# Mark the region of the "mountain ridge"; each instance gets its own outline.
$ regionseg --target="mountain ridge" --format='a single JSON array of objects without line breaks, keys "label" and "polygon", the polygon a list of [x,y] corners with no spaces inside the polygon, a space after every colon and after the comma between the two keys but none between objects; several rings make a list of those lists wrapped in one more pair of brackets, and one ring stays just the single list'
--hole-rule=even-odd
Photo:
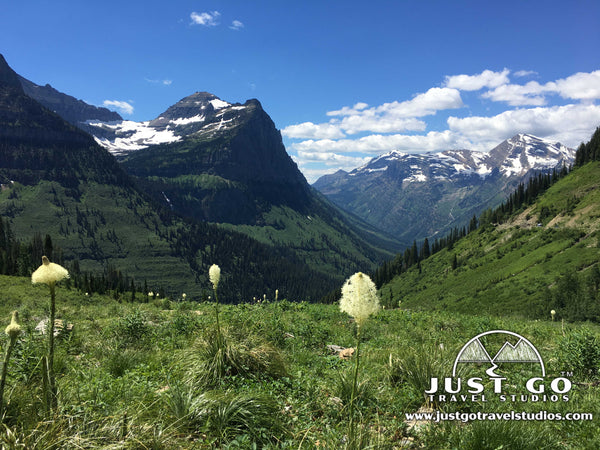
[{"label": "mountain ridge", "polygon": [[[313,186],[342,208],[354,213],[368,222],[398,237],[408,246],[412,240],[439,235],[454,227],[465,225],[473,215],[498,204],[521,182],[525,181],[535,172],[553,170],[573,161],[575,151],[557,143],[553,143],[530,135],[520,134],[499,144],[487,153],[464,150],[451,150],[418,154],[410,154],[394,151],[374,158],[364,165],[350,172],[341,171],[320,178]],[[414,218],[414,223],[408,222],[407,217]]]},{"label": "mountain ridge", "polygon": [[[148,165],[134,164],[142,172],[133,179],[106,149],[98,145],[96,138],[76,127],[25,94],[16,74],[6,65],[0,67],[0,89],[6,100],[0,110],[0,118],[5,117],[0,145],[4,152],[0,161],[0,211],[20,239],[29,239],[36,234],[49,234],[62,251],[66,261],[79,259],[82,270],[102,273],[109,264],[138,279],[146,279],[198,297],[209,266],[215,262],[236,281],[222,291],[233,301],[241,301],[279,289],[281,294],[296,299],[316,300],[355,270],[368,270],[391,252],[364,242],[361,236],[366,234],[379,245],[396,246],[392,239],[383,239],[364,223],[355,229],[325,200],[317,197],[283,147],[280,134],[257,100],[249,100],[243,105],[224,102],[209,94],[197,93],[210,103],[210,124],[194,120],[176,124],[188,134],[198,131],[193,139],[181,139],[184,144],[154,146],[125,156],[148,157]],[[186,188],[180,199],[196,189],[214,193],[214,198],[204,195],[189,199],[229,208],[232,215],[243,212],[239,202],[227,197],[228,190],[247,202],[249,215],[259,219],[243,227],[217,225],[197,220],[176,209],[178,197],[165,188],[177,189]],[[163,121],[194,118],[198,115],[190,109],[185,118],[163,115]],[[247,158],[243,164],[227,158],[234,151]],[[51,143],[53,132],[58,141],[70,142],[69,148]],[[251,125],[246,135],[237,133],[236,126]],[[236,123],[234,118],[245,112],[249,121]],[[151,174],[156,167],[164,171],[159,176]],[[183,173],[177,171],[190,168],[199,172]],[[174,158],[173,150],[181,152],[180,159]],[[279,180],[288,184],[280,188],[275,183]],[[206,165],[192,164],[195,157]],[[14,159],[15,167],[3,164]],[[38,134],[29,132],[37,126]],[[238,173],[243,177],[230,179]],[[269,146],[277,146],[272,153]]]}]

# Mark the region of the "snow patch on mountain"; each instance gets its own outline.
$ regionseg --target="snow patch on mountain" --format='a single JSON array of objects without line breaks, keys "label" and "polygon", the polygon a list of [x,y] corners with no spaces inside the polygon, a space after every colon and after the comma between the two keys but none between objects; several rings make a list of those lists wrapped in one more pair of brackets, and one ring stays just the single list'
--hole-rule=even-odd
[{"label": "snow patch on mountain", "polygon": [[403,182],[425,182],[430,178],[437,180],[450,180],[462,177],[478,176],[483,179],[491,175],[494,169],[498,170],[503,177],[520,176],[531,170],[550,170],[572,162],[576,151],[559,143],[548,141],[528,134],[520,134],[502,143],[488,152],[482,152],[466,150],[450,150],[439,152],[430,152],[419,154],[410,154],[394,151],[376,157],[367,163],[349,173],[352,177],[369,176],[378,172],[384,173],[393,170],[397,177]]},{"label": "snow patch on mountain", "polygon": [[206,119],[204,115],[198,115],[191,117],[187,118],[183,118],[171,119],[170,122],[176,126],[187,125],[191,123],[195,123],[202,122]]},{"label": "snow patch on mountain", "polygon": [[92,121],[86,121],[87,125],[94,127],[100,130],[111,132],[115,138],[111,139],[94,134],[94,139],[102,146],[106,148],[113,154],[121,154],[146,148],[151,145],[155,145],[179,141],[182,137],[175,135],[174,131],[168,127],[162,130],[149,126],[149,122],[119,121],[110,122]]},{"label": "snow patch on mountain", "polygon": [[104,122],[96,120],[85,122],[96,141],[115,155],[123,155],[127,153],[144,149],[153,145],[166,144],[179,141],[189,136],[198,136],[214,134],[235,127],[241,112],[246,106],[238,104],[233,105],[216,97],[212,94],[204,92],[198,92],[179,101],[154,120],[143,122],[126,121]]}]

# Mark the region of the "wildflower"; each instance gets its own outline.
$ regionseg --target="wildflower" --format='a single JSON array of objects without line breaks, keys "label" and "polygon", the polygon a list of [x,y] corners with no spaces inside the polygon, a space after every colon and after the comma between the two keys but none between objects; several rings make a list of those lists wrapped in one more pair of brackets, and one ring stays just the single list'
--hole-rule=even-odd
[{"label": "wildflower", "polygon": [[279,294],[279,290],[277,288],[275,291],[275,301],[279,300],[278,299]]},{"label": "wildflower", "polygon": [[552,319],[552,321],[554,321],[556,312],[555,310],[551,310],[550,312]]},{"label": "wildflower", "polygon": [[13,311],[11,322],[4,331],[11,338],[7,347],[2,366],[2,371],[0,377],[0,417],[3,417],[4,409],[4,400],[3,396],[8,370],[8,365],[11,354],[21,330],[21,328],[17,322],[18,316],[18,311]]},{"label": "wildflower", "polygon": [[375,284],[372,281],[368,276],[359,272],[349,278],[342,287],[342,297],[340,301],[340,310],[347,313],[355,319],[358,326],[362,325],[370,315],[375,313],[379,310],[380,306]]},{"label": "wildflower", "polygon": [[210,267],[209,272],[209,279],[213,286],[213,289],[216,291],[220,278],[220,268],[218,265],[214,264]]},{"label": "wildflower", "polygon": [[183,293],[182,296],[183,300],[187,299],[186,298],[186,293]]},{"label": "wildflower", "polygon": [[67,270],[63,267],[57,264],[50,262],[46,256],[42,256],[42,264],[37,270],[33,272],[32,277],[32,283],[35,284],[41,283],[49,285],[52,285],[59,281],[63,279],[69,278],[69,274]]},{"label": "wildflower", "polygon": [[58,281],[69,277],[68,271],[63,267],[57,264],[50,262],[46,256],[42,256],[42,264],[32,275],[32,284],[42,283],[47,284],[50,290],[50,315],[48,323],[48,338],[47,375],[49,389],[46,393],[47,404],[48,410],[56,406],[56,396],[57,392],[54,371],[54,330],[56,307],[55,286]]},{"label": "wildflower", "polygon": [[21,332],[21,328],[19,324],[17,323],[18,317],[18,311],[13,311],[12,316],[11,323],[6,327],[5,332],[10,338],[12,340],[16,339],[20,333]]}]

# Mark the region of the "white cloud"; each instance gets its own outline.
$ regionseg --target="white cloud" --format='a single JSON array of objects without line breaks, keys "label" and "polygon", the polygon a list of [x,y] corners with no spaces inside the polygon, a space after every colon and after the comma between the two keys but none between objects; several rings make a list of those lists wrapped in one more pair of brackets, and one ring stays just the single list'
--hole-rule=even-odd
[{"label": "white cloud", "polygon": [[491,91],[486,92],[482,94],[482,97],[497,101],[507,102],[509,105],[516,106],[530,105],[535,106],[545,105],[546,101],[544,94],[548,92],[547,87],[541,85],[535,81],[531,81],[525,85],[521,85],[509,84],[500,86]]},{"label": "white cloud", "polygon": [[590,131],[595,129],[600,122],[600,106],[578,104],[571,105],[509,110],[492,117],[469,117],[465,118],[449,117],[447,121],[451,131],[460,135],[466,140],[478,143],[476,150],[487,150],[498,143],[519,133],[529,133],[537,136],[559,141],[568,146],[575,147],[581,142],[589,139]]},{"label": "white cloud", "polygon": [[401,134],[387,135],[371,135],[356,139],[349,139],[333,140],[329,139],[315,140],[308,140],[301,142],[292,144],[290,149],[300,152],[354,152],[372,154],[381,154],[392,150],[396,150],[415,153],[419,152],[468,147],[469,143],[464,141],[459,134],[447,130],[442,132],[431,131],[425,135],[405,135]]},{"label": "white cloud", "polygon": [[300,124],[288,126],[281,131],[283,135],[289,138],[312,139],[336,139],[345,137],[345,134],[341,131],[339,127],[332,124],[324,123],[326,124],[315,124],[311,122],[305,122]]},{"label": "white cloud", "polygon": [[145,82],[146,81],[153,84],[162,84],[166,86],[168,86],[172,84],[172,80],[168,79],[161,80],[159,79],[155,79],[145,78]]},{"label": "white cloud", "polygon": [[344,116],[360,114],[360,112],[369,106],[367,103],[359,102],[352,107],[345,106],[339,110],[332,111],[325,113],[329,116]]},{"label": "white cloud", "polygon": [[418,94],[412,99],[407,101],[399,102],[386,103],[374,109],[376,113],[383,114],[388,114],[395,117],[421,117],[435,114],[438,110],[454,109],[462,107],[463,103],[459,91],[452,88],[439,88],[435,87],[428,90],[427,92]]},{"label": "white cloud", "polygon": [[585,100],[600,99],[600,70],[589,73],[577,73],[568,77],[565,79],[560,79],[555,82],[556,90],[563,98],[568,98],[580,100]]},{"label": "white cloud", "polygon": [[339,168],[347,168],[352,169],[369,161],[372,157],[361,157],[349,156],[331,152],[322,152],[298,151],[297,159],[302,163],[311,162],[318,162],[323,163],[328,166],[335,166]]},{"label": "white cloud", "polygon": [[484,70],[481,74],[475,75],[465,75],[465,74],[450,76],[446,76],[444,85],[450,88],[454,88],[465,91],[474,91],[479,90],[485,87],[490,88],[494,88],[510,82],[508,76],[510,72],[506,67],[502,72],[494,72],[490,70]]},{"label": "white cloud", "polygon": [[551,94],[557,94],[564,98],[579,100],[594,100],[600,98],[600,70],[589,73],[577,73],[566,78],[547,83],[542,85],[534,81],[532,81],[524,85],[508,84],[500,86],[491,91],[482,94],[482,98],[488,98],[494,101],[501,101],[513,106],[520,106],[527,105],[540,106],[546,104],[546,95]]},{"label": "white cloud", "polygon": [[193,25],[211,26],[215,26],[219,25],[219,19],[220,15],[221,15],[219,11],[213,11],[211,12],[201,12],[203,13],[192,12],[190,16]]},{"label": "white cloud", "polygon": [[539,75],[538,74],[536,71],[524,70],[519,70],[521,71],[514,72],[514,76],[519,77],[523,77],[535,75]]},{"label": "white cloud", "polygon": [[391,115],[359,115],[346,117],[339,123],[339,127],[349,134],[354,134],[366,131],[377,133],[390,133],[404,131],[424,131],[426,128],[426,123],[415,118],[398,118]]},{"label": "white cloud", "polygon": [[357,103],[351,107],[344,107],[339,110],[327,112],[328,116],[343,116],[342,120],[336,118],[327,123],[317,124],[310,122],[286,127],[282,132],[286,137],[308,139],[337,139],[345,137],[345,134],[354,134],[363,132],[382,133],[395,133],[409,131],[424,131],[427,123],[416,118],[435,114],[440,110],[461,108],[463,104],[459,91],[455,89],[443,88],[431,88],[427,92],[416,95],[413,99],[402,102],[393,102],[370,108],[366,103]]},{"label": "white cloud", "polygon": [[120,113],[130,115],[134,113],[134,107],[129,103],[124,101],[110,100],[105,100],[102,105],[109,108],[117,109]]},{"label": "white cloud", "polygon": [[237,20],[233,20],[233,21],[230,27],[228,27],[234,30],[239,30],[243,28],[244,28],[244,24],[241,21]]}]

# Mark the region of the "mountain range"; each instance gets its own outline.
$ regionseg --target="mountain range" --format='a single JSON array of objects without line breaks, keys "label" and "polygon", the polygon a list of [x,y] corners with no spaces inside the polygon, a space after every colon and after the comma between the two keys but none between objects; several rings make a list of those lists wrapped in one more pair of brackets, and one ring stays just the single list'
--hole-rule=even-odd
[{"label": "mountain range", "polygon": [[499,203],[521,183],[525,182],[535,173],[551,171],[573,163],[575,151],[561,144],[525,134],[519,134],[501,143],[486,153],[467,150],[455,150],[417,154],[408,154],[394,151],[374,158],[366,164],[349,172],[341,170],[331,175],[324,175],[312,185],[339,206],[353,213],[397,238],[407,245],[415,239],[442,235],[455,227],[462,227],[476,214]]},{"label": "mountain range", "polygon": [[[282,296],[315,300],[341,282],[350,272],[372,268],[399,247],[393,240],[382,236],[368,225],[340,211],[309,186],[285,151],[279,133],[259,102],[251,99],[243,105],[231,105],[207,93],[197,93],[172,106],[155,120],[135,126],[153,133],[172,133],[172,139],[155,142],[123,129],[134,123],[62,94],[49,86],[41,87],[21,78],[0,57],[0,212],[18,238],[26,241],[37,234],[50,234],[55,245],[63,250],[65,260],[79,260],[83,269],[98,272],[117,266],[133,277],[167,287],[169,291],[200,295],[209,265],[218,263],[231,283],[222,284],[233,302],[280,290]],[[106,149],[124,139],[138,147],[114,151],[120,158],[120,163]],[[96,136],[86,133],[95,129]],[[59,115],[69,116],[69,122]]]},{"label": "mountain range", "polygon": [[[383,299],[390,305],[410,309],[432,309],[473,314],[512,315],[545,320],[598,321],[600,316],[600,268],[598,261],[600,237],[600,127],[589,143],[578,150],[578,163],[570,173],[563,171],[560,176],[545,178],[554,180],[539,192],[528,192],[534,185],[514,192],[509,200],[495,210],[496,214],[479,216],[479,228],[473,229],[464,237],[437,248],[435,252],[409,267],[398,258],[388,282],[384,282],[381,290]],[[451,330],[455,325],[450,321],[443,326]],[[588,152],[590,156],[583,156],[583,152]]]}]

